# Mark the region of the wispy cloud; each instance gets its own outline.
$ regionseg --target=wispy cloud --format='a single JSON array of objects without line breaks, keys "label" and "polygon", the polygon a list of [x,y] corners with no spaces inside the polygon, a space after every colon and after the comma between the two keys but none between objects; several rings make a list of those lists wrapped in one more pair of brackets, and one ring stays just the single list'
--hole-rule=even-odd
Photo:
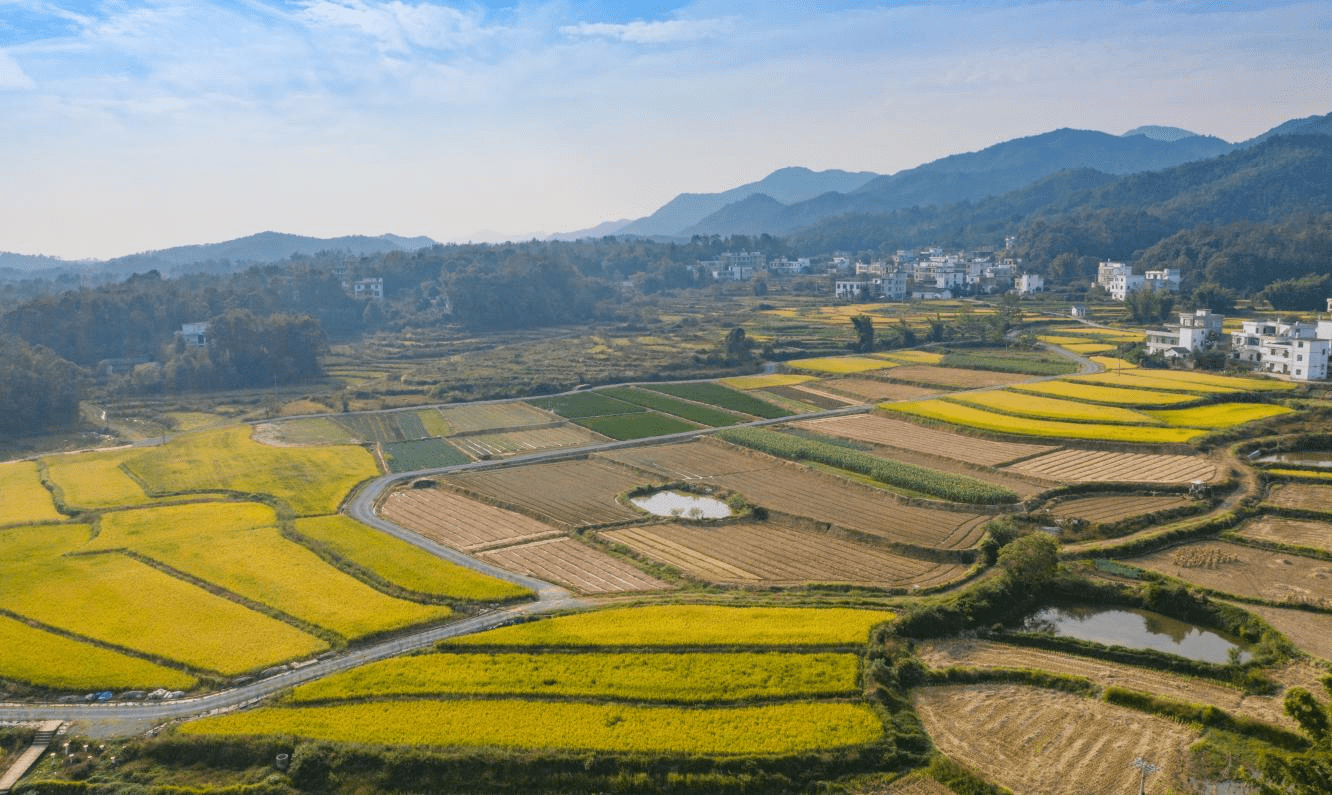
[{"label": "wispy cloud", "polygon": [[718,19],[678,19],[651,21],[638,20],[626,23],[582,22],[578,24],[562,26],[560,32],[571,37],[605,38],[635,44],[668,44],[699,41],[726,35],[734,30],[736,21],[732,18]]},{"label": "wispy cloud", "polygon": [[35,85],[32,80],[12,58],[4,52],[0,50],[0,90],[8,91],[33,89]]}]

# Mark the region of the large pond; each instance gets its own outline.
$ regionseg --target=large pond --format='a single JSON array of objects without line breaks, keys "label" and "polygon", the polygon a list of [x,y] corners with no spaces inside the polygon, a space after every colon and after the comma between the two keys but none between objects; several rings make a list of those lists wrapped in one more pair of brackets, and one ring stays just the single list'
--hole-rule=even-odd
[{"label": "large pond", "polygon": [[1047,631],[1057,635],[1071,637],[1103,644],[1156,650],[1203,662],[1224,664],[1229,662],[1230,649],[1241,649],[1241,661],[1248,661],[1249,655],[1240,641],[1213,631],[1154,612],[1128,608],[1112,608],[1089,606],[1060,606],[1046,608],[1026,618],[1022,629],[1029,631]]},{"label": "large pond", "polygon": [[694,519],[721,519],[733,515],[731,508],[724,502],[715,498],[672,491],[660,491],[648,496],[630,498],[633,504],[654,515],[665,517],[682,517]]},{"label": "large pond", "polygon": [[1305,450],[1275,453],[1262,456],[1256,460],[1263,463],[1271,463],[1308,466],[1324,468],[1332,468],[1332,450]]}]

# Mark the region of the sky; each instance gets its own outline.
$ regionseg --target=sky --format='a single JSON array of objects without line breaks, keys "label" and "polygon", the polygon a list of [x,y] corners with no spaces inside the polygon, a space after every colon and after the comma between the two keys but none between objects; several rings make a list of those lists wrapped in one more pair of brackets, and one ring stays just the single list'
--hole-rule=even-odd
[{"label": "sky", "polygon": [[1332,113],[1332,2],[1054,0],[1045,2],[700,0],[696,2],[345,0],[0,0],[0,251],[79,258],[106,258],[178,245],[217,242],[268,230],[327,237],[349,234],[427,235],[441,241],[562,232],[649,214],[679,193],[724,191],[786,166],[893,172],[951,154],[1066,126],[1118,134],[1142,124],[1165,124],[1238,142],[1292,118]]}]

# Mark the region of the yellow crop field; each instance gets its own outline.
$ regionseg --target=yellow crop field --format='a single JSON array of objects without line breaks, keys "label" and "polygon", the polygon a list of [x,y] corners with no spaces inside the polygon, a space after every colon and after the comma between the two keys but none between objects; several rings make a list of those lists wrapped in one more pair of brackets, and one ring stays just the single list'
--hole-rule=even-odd
[{"label": "yellow crop field", "polygon": [[1273,379],[1230,376],[1183,370],[1152,370],[1148,372],[1155,377],[1187,384],[1203,384],[1229,388],[1240,391],[1283,391],[1296,389],[1298,384]]},{"label": "yellow crop field", "polygon": [[180,412],[168,412],[163,415],[168,421],[173,429],[182,432],[194,431],[220,424],[227,421],[221,416],[211,413],[182,411]]},{"label": "yellow crop field", "polygon": [[266,708],[203,719],[181,726],[182,733],[200,735],[290,735],[319,740],[390,745],[405,745],[565,749],[585,751],[676,753],[720,755],[773,755],[860,745],[877,741],[883,734],[882,722],[867,705],[841,703],[799,703],[741,707],[685,708],[500,699],[479,701],[464,700],[375,702],[326,706]]},{"label": "yellow crop field", "polygon": [[1196,402],[1199,398],[1195,395],[1140,389],[1104,386],[1061,380],[1053,380],[1026,384],[1013,385],[1010,390],[1024,393],[1097,403],[1130,406],[1158,407]]},{"label": "yellow crop field", "polygon": [[449,435],[452,431],[452,428],[439,411],[435,409],[428,409],[418,412],[418,416],[427,434],[433,437],[441,437]]},{"label": "yellow crop field", "polygon": [[815,380],[814,376],[794,374],[775,373],[762,375],[740,376],[720,379],[720,383],[733,388],[745,391],[779,386],[789,386]]},{"label": "yellow crop field", "polygon": [[1149,411],[1144,412],[1172,426],[1214,429],[1228,428],[1263,419],[1284,414],[1292,413],[1292,409],[1280,405],[1245,403],[1223,403],[1182,409]]},{"label": "yellow crop field", "polygon": [[493,630],[446,641],[449,645],[514,646],[682,646],[861,645],[867,641],[870,627],[896,618],[891,612],[871,610],[762,607],[724,607],[701,605],[665,605],[633,608],[619,608],[547,619]]},{"label": "yellow crop field", "polygon": [[1053,438],[1083,439],[1145,443],[1182,443],[1201,435],[1205,432],[1195,429],[1068,422],[1015,417],[946,401],[935,399],[880,404],[879,409],[998,433]]},{"label": "yellow crop field", "polygon": [[338,555],[400,587],[419,593],[453,599],[480,601],[506,600],[531,595],[529,590],[441,559],[421,549],[341,515],[296,520],[295,527],[297,532],[328,546]]},{"label": "yellow crop field", "polygon": [[206,670],[232,674],[325,650],[328,645],[318,638],[118,553],[67,555],[84,549],[92,531],[88,525],[44,525],[0,530],[0,581],[6,586],[0,594],[0,607],[56,628],[113,645],[130,648]]},{"label": "yellow crop field", "polygon": [[77,509],[91,509],[151,504],[161,501],[148,496],[137,482],[119,467],[128,459],[143,452],[139,449],[127,448],[113,451],[74,453],[52,456],[43,459],[50,479],[59,489],[65,505]]},{"label": "yellow crop field", "polygon": [[835,356],[831,357],[819,357],[791,360],[785,363],[789,368],[838,375],[858,373],[889,368],[898,365],[894,362],[879,358],[860,356]]},{"label": "yellow crop field", "polygon": [[917,350],[902,350],[878,354],[878,357],[901,363],[934,365],[940,363],[943,358],[943,354],[931,351]]},{"label": "yellow crop field", "polygon": [[1195,382],[1187,382],[1159,377],[1160,370],[1135,369],[1122,371],[1116,370],[1086,375],[1070,376],[1068,380],[1075,382],[1096,384],[1129,388],[1137,388],[1185,392],[1201,394],[1226,394],[1238,391],[1231,387]]},{"label": "yellow crop field", "polygon": [[56,510],[51,494],[40,482],[38,464],[29,460],[0,464],[0,499],[0,526],[12,524],[63,520],[64,516]]},{"label": "yellow crop field", "polygon": [[1139,369],[1138,365],[1120,358],[1104,356],[1093,356],[1088,357],[1091,361],[1104,367],[1108,370],[1115,371],[1130,370]]},{"label": "yellow crop field", "polygon": [[1270,474],[1284,477],[1312,479],[1319,480],[1332,480],[1332,472],[1283,468],[1269,468],[1262,471]]},{"label": "yellow crop field", "polygon": [[1115,345],[1102,342],[1092,342],[1069,343],[1061,345],[1065,349],[1077,353],[1086,355],[1091,354],[1099,354],[1109,352],[1115,350]]},{"label": "yellow crop field", "polygon": [[966,393],[951,397],[951,401],[1007,413],[1038,418],[1119,424],[1159,425],[1159,421],[1140,412],[1120,407],[1099,405],[1039,396],[1006,390],[994,390]]},{"label": "yellow crop field", "polygon": [[496,654],[440,653],[383,660],[295,688],[289,700],[293,703],[432,695],[478,695],[547,696],[683,703],[739,701],[758,698],[798,698],[852,696],[858,693],[858,655],[843,653],[660,653],[590,653]]},{"label": "yellow crop field", "polygon": [[1079,336],[1043,335],[1038,335],[1037,339],[1046,343],[1062,346],[1072,344],[1085,344],[1092,341],[1087,337]]},{"label": "yellow crop field", "polygon": [[171,440],[166,445],[141,452],[126,461],[126,465],[155,491],[164,493],[221,490],[268,494],[286,501],[298,515],[333,514],[347,493],[359,482],[379,474],[373,455],[362,447],[344,445],[303,448],[273,448],[252,441],[249,426],[235,426],[185,435]]},{"label": "yellow crop field", "polygon": [[1078,324],[1053,327],[1048,329],[1055,334],[1078,337],[1085,341],[1087,338],[1106,340],[1117,342],[1141,342],[1144,338],[1144,332],[1129,330],[1103,328]]},{"label": "yellow crop field", "polygon": [[388,596],[329,564],[308,548],[287,539],[272,524],[275,519],[269,507],[251,503],[198,503],[109,513],[102,518],[100,535],[88,546],[92,549],[127,548],[231,592],[351,639],[451,616],[449,607],[420,604]]},{"label": "yellow crop field", "polygon": [[101,688],[124,689],[145,689],[152,688],[191,689],[198,681],[186,674],[140,659],[38,629],[5,616],[0,616],[0,647],[5,650],[0,659],[0,678],[64,690]]}]

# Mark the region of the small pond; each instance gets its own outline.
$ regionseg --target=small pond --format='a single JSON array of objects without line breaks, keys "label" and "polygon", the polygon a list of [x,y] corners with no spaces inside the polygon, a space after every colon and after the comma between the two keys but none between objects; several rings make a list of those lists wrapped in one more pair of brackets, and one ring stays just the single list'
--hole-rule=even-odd
[{"label": "small pond", "polygon": [[731,516],[733,512],[728,504],[715,498],[672,491],[660,491],[647,496],[630,498],[634,505],[655,515],[665,517],[681,517],[695,519],[719,519]]},{"label": "small pond", "polygon": [[1323,468],[1332,468],[1332,450],[1305,450],[1274,453],[1262,456],[1257,459],[1258,462],[1309,466]]},{"label": "small pond", "polygon": [[[1157,613],[1137,609],[1088,606],[1061,606],[1045,608],[1023,620],[1022,628],[1027,631],[1047,631],[1057,635],[1109,645],[1155,650],[1203,662],[1223,664],[1228,662],[1231,648],[1245,648],[1242,642],[1207,629]],[[1250,654],[1241,650],[1241,661],[1248,661]]]}]

